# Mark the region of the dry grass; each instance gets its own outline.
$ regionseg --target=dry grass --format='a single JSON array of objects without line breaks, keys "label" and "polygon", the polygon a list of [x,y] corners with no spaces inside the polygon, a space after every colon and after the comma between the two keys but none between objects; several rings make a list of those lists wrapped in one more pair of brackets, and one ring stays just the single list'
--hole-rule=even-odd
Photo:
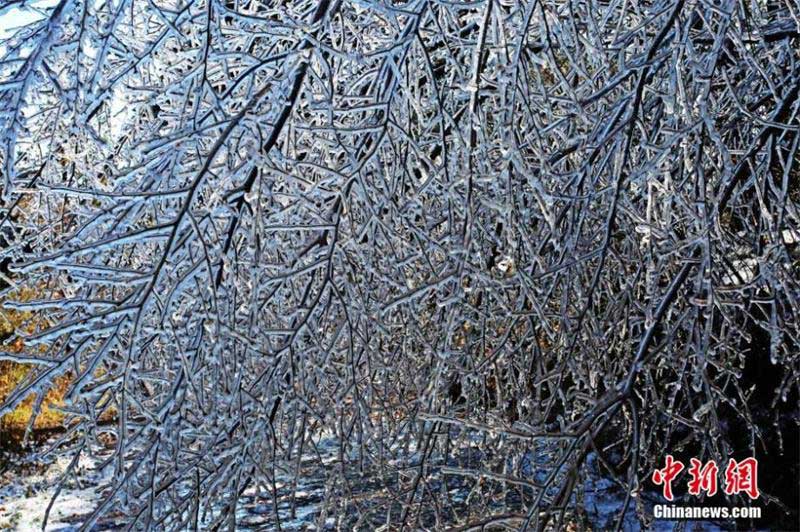
[{"label": "dry grass", "polygon": [[[70,383],[69,377],[63,377],[56,380],[55,386],[48,391],[34,423],[34,429],[51,429],[60,428],[63,416],[55,407],[62,402],[63,396]],[[2,350],[12,353],[23,353],[26,348],[21,337],[14,338],[15,332],[27,327],[27,323],[30,317],[29,313],[0,309],[0,339],[6,340]],[[34,368],[30,365],[7,361],[0,361],[0,405]],[[35,394],[31,394],[14,410],[0,418],[0,432],[11,433],[21,433],[30,421],[37,398]]]}]

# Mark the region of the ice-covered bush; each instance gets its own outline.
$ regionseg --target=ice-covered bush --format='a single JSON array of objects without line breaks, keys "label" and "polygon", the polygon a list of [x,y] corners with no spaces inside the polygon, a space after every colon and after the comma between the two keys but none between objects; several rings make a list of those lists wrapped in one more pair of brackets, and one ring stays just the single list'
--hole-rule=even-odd
[{"label": "ice-covered bush", "polygon": [[[0,159],[2,163],[5,307],[31,312],[23,354],[6,350],[2,358],[30,364],[30,375],[2,407],[9,410],[32,393],[43,394],[59,376],[70,376],[61,453],[94,453],[103,443],[113,446],[113,480],[87,526],[114,510],[139,529],[233,526],[241,494],[254,492],[271,503],[290,500],[304,477],[321,474],[325,492],[316,521],[343,526],[540,526],[578,519],[588,456],[597,458],[628,496],[618,514],[648,516],[640,495],[665,453],[688,447],[700,458],[722,460],[734,451],[732,425],[757,449],[774,421],[756,422],[752,393],[797,403],[798,386],[800,175],[798,170],[800,61],[797,5],[775,1],[480,0],[472,1],[60,0],[56,5],[5,0],[3,25],[21,10],[40,14],[19,28],[4,28],[0,42]],[[756,360],[777,375],[777,385],[753,390],[748,382]],[[41,297],[24,301],[16,295],[32,288]]]}]

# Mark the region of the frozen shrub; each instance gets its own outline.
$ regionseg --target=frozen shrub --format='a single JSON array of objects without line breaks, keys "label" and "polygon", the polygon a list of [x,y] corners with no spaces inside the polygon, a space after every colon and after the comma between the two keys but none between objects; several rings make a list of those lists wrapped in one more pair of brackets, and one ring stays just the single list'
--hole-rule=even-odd
[{"label": "frozen shrub", "polygon": [[[751,453],[782,438],[781,404],[798,401],[799,89],[798,8],[787,2],[424,0],[379,2],[228,0],[61,0],[55,5],[5,3],[4,10],[39,9],[31,23],[4,31],[0,45],[0,135],[8,286],[4,305],[30,313],[23,354],[6,350],[2,358],[30,364],[30,374],[4,405],[5,411],[69,375],[62,453],[95,453],[101,441],[112,442],[115,475],[87,526],[117,508],[135,529],[234,526],[242,493],[255,493],[273,504],[292,500],[302,479],[319,474],[325,489],[315,519],[344,526],[543,525],[578,519],[589,456],[628,493],[618,515],[646,519],[645,482],[666,453],[689,449],[700,458],[722,461],[743,444]],[[768,363],[773,382],[747,382]],[[28,288],[42,296],[30,301],[16,296]],[[763,399],[754,412],[751,383]]]}]

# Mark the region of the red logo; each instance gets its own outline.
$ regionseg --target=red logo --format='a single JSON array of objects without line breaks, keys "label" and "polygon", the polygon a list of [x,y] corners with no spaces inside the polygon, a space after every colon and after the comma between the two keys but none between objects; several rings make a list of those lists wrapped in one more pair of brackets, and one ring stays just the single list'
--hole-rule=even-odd
[{"label": "red logo", "polygon": [[663,485],[663,496],[668,500],[673,501],[672,482],[684,468],[684,464],[679,461],[675,461],[671,454],[666,456],[666,466],[662,469],[655,470],[652,475],[652,481],[657,485]]},{"label": "red logo", "polygon": [[[731,495],[745,493],[752,499],[756,499],[760,495],[757,484],[758,461],[751,457],[738,462],[731,457],[724,472],[724,494]],[[704,464],[696,458],[690,458],[688,490],[689,494],[696,496],[702,493],[712,496],[717,493],[719,468],[713,459]],[[652,477],[653,483],[662,487],[663,497],[669,501],[674,501],[672,483],[685,468],[683,463],[674,459],[673,455],[667,455],[665,468],[654,470]]]},{"label": "red logo", "polygon": [[717,475],[719,470],[715,462],[711,460],[701,467],[702,462],[695,458],[691,458],[691,466],[689,470],[691,477],[688,486],[688,490],[691,495],[700,495],[701,492],[705,492],[709,496],[715,495],[717,491]]},{"label": "red logo", "polygon": [[759,493],[757,485],[757,475],[758,463],[756,459],[751,457],[737,463],[735,459],[730,459],[725,471],[725,493],[729,495],[745,492],[751,499],[755,499],[759,497]]}]

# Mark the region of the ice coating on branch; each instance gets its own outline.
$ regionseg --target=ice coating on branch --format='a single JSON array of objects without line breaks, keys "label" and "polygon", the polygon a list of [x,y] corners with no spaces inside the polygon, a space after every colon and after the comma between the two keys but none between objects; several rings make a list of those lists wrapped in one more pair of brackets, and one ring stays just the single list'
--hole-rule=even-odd
[{"label": "ice coating on branch", "polygon": [[[64,1],[0,7],[0,26],[10,9],[35,11],[23,26],[0,32],[0,118],[2,303],[25,323],[3,343],[1,358],[30,364],[31,372],[1,408],[6,411],[64,377],[70,380],[63,451],[108,449],[112,473],[85,526],[123,509],[125,525],[145,529],[225,528],[242,523],[242,504],[266,508],[270,528],[316,507],[310,521],[345,528],[525,527],[579,518],[574,502],[590,462],[614,460],[621,492],[637,494],[674,434],[716,456],[730,451],[725,426],[745,427],[756,438],[752,414],[739,408],[751,394],[744,366],[753,364],[751,341],[762,336],[779,381],[769,394],[787,398],[798,378],[798,247],[798,15],[783,3],[700,2],[408,1],[399,2],[158,0]],[[647,507],[624,496],[619,519],[647,521]]]}]

